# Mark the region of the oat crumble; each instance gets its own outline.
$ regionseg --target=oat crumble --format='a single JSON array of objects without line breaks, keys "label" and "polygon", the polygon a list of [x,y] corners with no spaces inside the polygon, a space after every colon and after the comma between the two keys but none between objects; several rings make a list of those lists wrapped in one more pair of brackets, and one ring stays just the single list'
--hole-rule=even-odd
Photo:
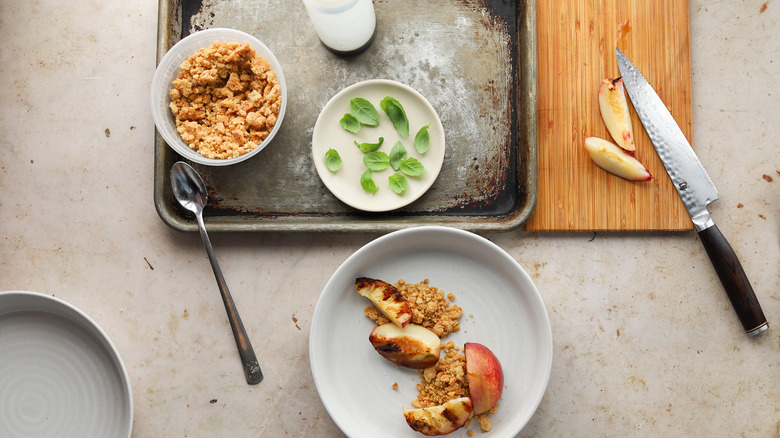
[{"label": "oat crumble", "polygon": [[169,93],[172,101],[170,108],[176,119],[177,131],[190,148],[209,158],[223,159],[237,157],[257,147],[270,133],[277,121],[281,104],[281,90],[275,73],[268,62],[246,43],[216,41],[211,46],[200,50],[180,65],[180,71]]},{"label": "oat crumble", "polygon": [[460,352],[460,348],[455,346],[453,341],[449,341],[443,348],[444,354],[434,366],[421,371],[421,380],[417,387],[419,393],[417,399],[412,402],[413,407],[420,408],[441,405],[454,398],[465,397],[469,395],[465,364],[465,355]]},{"label": "oat crumble", "polygon": [[478,422],[480,427],[483,432],[489,432],[492,428],[492,424],[489,415],[496,412],[497,407],[493,407],[492,409],[482,414],[477,415],[474,417]]}]

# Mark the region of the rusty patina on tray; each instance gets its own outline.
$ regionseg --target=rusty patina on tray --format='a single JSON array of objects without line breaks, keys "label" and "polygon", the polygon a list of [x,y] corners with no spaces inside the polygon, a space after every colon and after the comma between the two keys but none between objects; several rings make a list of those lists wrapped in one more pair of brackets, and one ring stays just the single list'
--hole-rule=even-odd
[{"label": "rusty patina on tray", "polygon": [[[302,2],[266,0],[161,0],[159,5],[158,60],[181,38],[205,28],[228,27],[248,32],[267,44],[282,64],[288,87],[288,104],[282,127],[270,145],[252,159],[229,167],[196,166],[209,187],[209,203],[204,213],[209,231],[349,231],[384,232],[419,225],[444,225],[475,231],[501,231],[516,228],[532,214],[536,199],[536,62],[534,1],[468,0],[375,0],[378,36],[367,51],[349,59],[333,55],[320,44]],[[410,85],[426,97],[439,114],[446,134],[446,153],[441,173],[431,189],[416,202],[393,212],[377,214],[357,211],[337,200],[320,181],[311,158],[311,134],[319,112],[331,97],[350,84],[377,78],[391,79]],[[169,169],[180,157],[156,135],[154,197],[159,216],[173,228],[184,231],[198,230],[192,216],[175,204],[170,187]]]}]

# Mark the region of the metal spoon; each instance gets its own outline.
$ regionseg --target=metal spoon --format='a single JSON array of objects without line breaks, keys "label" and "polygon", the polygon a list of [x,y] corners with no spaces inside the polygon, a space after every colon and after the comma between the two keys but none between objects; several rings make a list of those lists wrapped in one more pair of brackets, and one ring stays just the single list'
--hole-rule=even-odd
[{"label": "metal spoon", "polygon": [[202,239],[218,284],[243,365],[246,378],[248,384],[257,384],[264,378],[248,337],[217,261],[214,251],[206,231],[202,213],[207,201],[207,190],[204,182],[196,170],[187,164],[181,161],[174,164],[171,170],[171,182],[174,196],[181,206],[195,214]]}]

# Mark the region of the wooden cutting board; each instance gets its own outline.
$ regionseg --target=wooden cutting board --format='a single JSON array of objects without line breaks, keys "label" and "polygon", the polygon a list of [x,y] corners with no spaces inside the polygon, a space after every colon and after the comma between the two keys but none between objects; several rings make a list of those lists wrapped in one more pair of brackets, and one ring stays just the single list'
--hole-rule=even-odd
[{"label": "wooden cutting board", "polygon": [[525,225],[526,231],[691,230],[692,223],[630,102],[636,146],[636,158],[646,166],[655,179],[648,182],[634,183],[623,180],[600,169],[592,162],[583,146],[585,137],[594,136],[612,140],[602,121],[598,106],[597,93],[600,80],[619,76],[614,50],[616,45],[632,60],[661,97],[691,143],[691,74],[688,0],[536,0],[537,17],[538,109],[537,127],[538,195],[535,211]]}]

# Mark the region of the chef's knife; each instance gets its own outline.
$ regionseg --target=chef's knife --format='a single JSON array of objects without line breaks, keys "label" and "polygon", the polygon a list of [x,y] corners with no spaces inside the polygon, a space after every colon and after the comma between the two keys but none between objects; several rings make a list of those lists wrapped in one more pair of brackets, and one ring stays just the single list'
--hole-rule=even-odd
[{"label": "chef's knife", "polygon": [[749,281],[734,251],[713,221],[707,209],[707,205],[718,199],[718,192],[683,133],[661,99],[634,65],[620,50],[616,48],[617,61],[625,88],[640,119],[689,214],[696,230],[738,316],[746,332],[750,335],[756,335],[768,329],[768,324]]}]

